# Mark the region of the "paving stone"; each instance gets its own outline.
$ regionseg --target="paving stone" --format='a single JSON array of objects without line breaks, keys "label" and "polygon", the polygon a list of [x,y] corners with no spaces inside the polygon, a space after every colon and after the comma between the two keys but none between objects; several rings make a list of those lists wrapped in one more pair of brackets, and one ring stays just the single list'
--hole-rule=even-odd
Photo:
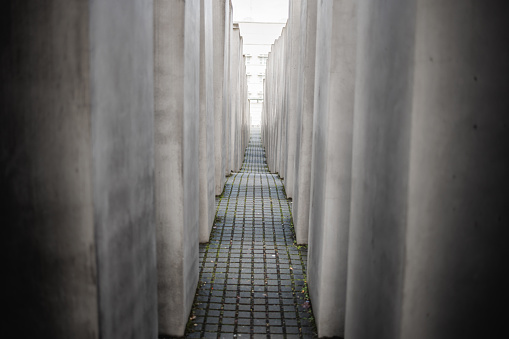
[{"label": "paving stone", "polygon": [[253,318],[256,318],[261,319],[261,318],[265,319],[265,316],[266,318],[265,312],[253,312]]},{"label": "paving stone", "polygon": [[206,320],[206,324],[208,325],[209,324],[218,324],[219,322],[219,317],[209,316],[208,316]]},{"label": "paving stone", "polygon": [[216,332],[217,334],[218,329],[218,325],[211,324],[207,323],[205,326],[205,331],[210,332]]},{"label": "paving stone", "polygon": [[210,317],[219,317],[220,315],[220,311],[218,310],[209,310],[208,315]]},{"label": "paving stone", "polygon": [[238,306],[239,311],[249,311],[251,310],[251,306],[249,304],[247,305],[239,305],[239,308]]},{"label": "paving stone", "polygon": [[296,327],[288,327],[287,325],[286,329],[286,333],[289,334],[297,334],[299,333],[299,329]]},{"label": "paving stone", "polygon": [[238,326],[237,328],[237,332],[240,333],[250,333],[250,327],[248,326]]},{"label": "paving stone", "polygon": [[222,322],[223,326],[226,325],[231,325],[235,324],[236,320],[234,317],[228,318],[223,317]]},{"label": "paving stone", "polygon": [[251,323],[251,319],[245,319],[239,318],[241,319],[237,319],[238,326],[239,325],[245,325],[249,326]]},{"label": "paving stone", "polygon": [[265,312],[265,310],[266,306],[264,305],[254,305],[253,310],[256,312]]},{"label": "paving stone", "polygon": [[266,333],[267,329],[267,327],[265,326],[254,326],[253,328],[253,332],[256,333]]}]

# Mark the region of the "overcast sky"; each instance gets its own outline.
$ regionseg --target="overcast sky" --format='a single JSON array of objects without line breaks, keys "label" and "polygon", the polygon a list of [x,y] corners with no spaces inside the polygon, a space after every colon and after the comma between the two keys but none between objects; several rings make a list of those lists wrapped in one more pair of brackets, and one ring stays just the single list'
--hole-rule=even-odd
[{"label": "overcast sky", "polygon": [[288,0],[232,0],[233,12],[233,18],[234,22],[240,22],[244,21],[255,22],[286,22],[288,17]]}]

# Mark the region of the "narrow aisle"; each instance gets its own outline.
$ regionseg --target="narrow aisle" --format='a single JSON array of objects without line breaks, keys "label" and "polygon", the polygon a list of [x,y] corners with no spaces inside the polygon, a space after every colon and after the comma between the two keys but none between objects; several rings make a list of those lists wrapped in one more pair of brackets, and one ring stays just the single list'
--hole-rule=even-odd
[{"label": "narrow aisle", "polygon": [[215,223],[209,244],[200,244],[200,280],[186,334],[187,338],[232,338],[236,337],[255,338],[315,338],[312,313],[306,298],[305,271],[306,267],[307,251],[305,247],[297,248],[294,243],[295,237],[292,226],[291,207],[285,195],[283,184],[277,175],[269,173],[261,141],[259,128],[251,131],[250,143],[247,148],[242,169],[228,178],[222,196],[216,199],[217,211]]}]

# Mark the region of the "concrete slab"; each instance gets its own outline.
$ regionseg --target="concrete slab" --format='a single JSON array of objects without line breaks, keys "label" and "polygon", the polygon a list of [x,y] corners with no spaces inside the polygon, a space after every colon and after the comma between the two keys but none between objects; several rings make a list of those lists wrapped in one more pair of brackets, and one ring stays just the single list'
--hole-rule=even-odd
[{"label": "concrete slab", "polygon": [[156,234],[154,216],[154,136],[153,45],[153,12],[152,1],[141,1],[131,0],[123,2],[121,10],[116,1],[90,2],[90,72],[93,179],[94,222],[97,259],[97,275],[99,291],[99,321],[101,338],[137,337],[157,336],[157,281],[155,240]]},{"label": "concrete slab", "polygon": [[200,216],[199,220],[200,228],[200,242],[208,242],[215,215],[215,124],[214,85],[213,80],[214,76],[213,61],[213,17],[212,2],[201,0],[200,35],[200,108],[199,131],[199,168],[200,206],[199,210]]},{"label": "concrete slab", "polygon": [[159,330],[160,335],[183,336],[191,308],[195,290],[198,282],[198,272],[199,214],[195,212],[199,207],[199,157],[199,120],[200,18],[200,0],[186,1],[171,1],[159,0],[154,2],[155,42],[155,80],[155,160],[157,247]]},{"label": "concrete slab", "polygon": [[285,156],[285,160],[286,164],[284,174],[284,181],[286,193],[289,199],[294,197],[294,183],[296,142],[298,131],[296,122],[298,118],[299,86],[300,65],[302,61],[300,50],[301,48],[301,14],[302,0],[289,2],[289,18],[287,23],[288,31],[288,35],[286,41],[288,51],[286,55],[285,62],[287,66],[286,74],[286,79],[287,83],[286,88],[287,93],[286,102],[287,121],[286,122],[286,138],[285,142],[287,149]]},{"label": "concrete slab", "polygon": [[316,58],[313,134],[309,223],[309,270],[308,281],[319,337],[344,337],[345,325],[348,243],[350,224],[350,215],[352,167],[352,156],[356,55],[356,2],[351,0],[339,2],[320,2],[317,9]]},{"label": "concrete slab", "polygon": [[300,68],[299,89],[297,115],[297,128],[298,130],[296,142],[295,167],[295,187],[293,203],[293,218],[297,241],[298,244],[308,244],[311,173],[312,143],[314,97],[315,66],[316,44],[316,27],[317,5],[316,0],[306,0],[302,2],[301,20],[302,24],[301,47],[302,62]]},{"label": "concrete slab", "polygon": [[52,6],[41,6],[25,1],[9,7],[2,14],[8,35],[2,35],[1,82],[0,100],[5,114],[1,114],[0,135],[2,154],[0,158],[3,214],[1,221],[7,236],[2,237],[2,247],[8,258],[2,287],[8,292],[1,302],[9,311],[0,336],[13,337],[23,335],[53,338],[80,338],[153,337],[157,335],[155,236],[153,201],[154,180],[153,101],[153,10],[151,1],[125,1],[121,10],[111,1],[89,3],[76,1],[52,2]]},{"label": "concrete slab", "polygon": [[215,195],[220,195],[224,187],[226,170],[225,167],[225,135],[224,135],[226,119],[225,115],[227,106],[225,98],[229,92],[228,79],[228,67],[226,67],[228,60],[228,56],[227,49],[229,44],[224,42],[229,41],[229,30],[225,28],[228,27],[230,11],[229,1],[225,0],[216,0],[212,2],[213,6],[213,53],[214,75],[213,79],[214,83],[214,113],[215,117],[214,121],[215,167]]}]

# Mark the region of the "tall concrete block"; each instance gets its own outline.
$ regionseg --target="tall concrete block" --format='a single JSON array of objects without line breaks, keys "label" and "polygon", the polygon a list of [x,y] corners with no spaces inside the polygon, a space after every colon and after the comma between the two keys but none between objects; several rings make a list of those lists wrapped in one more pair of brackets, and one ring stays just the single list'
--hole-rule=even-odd
[{"label": "tall concrete block", "polygon": [[183,336],[198,282],[199,204],[199,120],[200,102],[199,98],[200,40],[200,0],[188,1],[176,1],[159,0],[154,2],[155,52],[154,85],[155,91],[155,174],[156,190],[155,199],[157,234],[158,301],[159,307],[159,334]]},{"label": "tall concrete block", "polygon": [[246,137],[250,123],[249,120],[249,101],[247,95],[247,86],[246,63],[246,58],[243,52],[243,39],[241,36],[240,50],[240,54],[241,58],[240,63],[240,68],[239,72],[240,86],[239,88],[240,92],[239,100],[240,112],[241,113],[238,128],[239,132],[238,139],[237,166],[239,170],[242,168],[245,150],[247,146],[247,141]]},{"label": "tall concrete block", "polygon": [[279,173],[280,176],[284,176],[284,169],[286,150],[286,87],[286,69],[285,40],[287,28],[285,26],[280,37],[274,43],[269,54],[266,74],[267,80],[265,86],[263,118],[264,126],[262,129],[263,141],[267,151],[267,161],[269,169],[275,173]]},{"label": "tall concrete block", "polygon": [[214,102],[214,112],[215,117],[214,122],[215,166],[215,195],[220,195],[223,189],[225,182],[225,156],[224,152],[225,146],[225,139],[224,135],[225,127],[225,121],[224,112],[226,104],[224,97],[227,97],[226,84],[228,80],[225,73],[227,69],[225,66],[227,56],[226,49],[228,39],[227,21],[229,22],[229,1],[225,0],[215,0],[213,3],[213,62]]},{"label": "tall concrete block", "polygon": [[224,84],[223,99],[225,103],[223,107],[223,116],[225,129],[224,134],[225,142],[224,147],[225,175],[230,176],[232,171],[231,162],[231,114],[232,108],[231,97],[233,93],[233,89],[231,85],[232,78],[231,61],[232,63],[231,54],[231,42],[233,34],[233,9],[230,1],[225,8],[226,17],[225,20],[226,21],[225,52],[226,57],[225,60],[225,79],[227,79]]},{"label": "tall concrete block", "polygon": [[[7,259],[2,280],[2,303],[9,311],[0,332],[3,337],[13,337],[21,328],[26,335],[60,338],[70,337],[77,333],[79,338],[99,338],[98,294],[93,196],[90,97],[90,60],[87,51],[90,44],[90,9],[87,3],[75,1],[55,3],[54,7],[38,7],[33,2],[25,1],[8,6],[2,14],[1,86],[0,95],[2,107],[0,127],[1,157],[1,180],[3,212],[0,216],[3,230],[2,250]],[[71,31],[76,38],[67,41],[66,36]],[[57,12],[65,13],[64,17],[56,16]]]},{"label": "tall concrete block", "polygon": [[316,45],[316,32],[317,0],[306,0],[302,2],[301,19],[301,47],[300,51],[302,59],[300,66],[299,89],[296,126],[297,132],[295,159],[295,185],[292,212],[297,244],[308,244],[311,173],[312,145],[313,117],[314,95],[315,65]]},{"label": "tall concrete block", "polygon": [[154,207],[154,144],[153,39],[153,2],[148,0],[141,1],[132,0],[125,2],[120,9],[116,1],[90,2],[90,33],[92,141],[94,216],[99,294],[99,321],[101,338],[154,337],[157,333],[157,297]]},{"label": "tall concrete block", "polygon": [[359,62],[356,95],[352,204],[349,262],[346,337],[351,338],[467,338],[503,336],[508,331],[501,326],[508,313],[499,307],[508,281],[496,274],[507,254],[503,240],[507,235],[502,211],[507,210],[507,186],[503,173],[507,173],[508,163],[503,145],[507,144],[508,83],[499,76],[508,72],[508,46],[499,42],[507,39],[509,6],[501,3],[451,1],[446,4],[426,1],[366,2],[359,5]]},{"label": "tall concrete block", "polygon": [[287,130],[285,142],[287,146],[285,174],[284,173],[285,180],[284,184],[287,197],[294,198],[295,157],[297,136],[298,132],[297,125],[298,114],[299,90],[300,83],[299,81],[301,58],[301,16],[302,0],[289,2],[289,21],[288,19],[289,34],[287,40],[288,52],[286,62],[288,67],[286,76],[287,78],[287,123],[286,128]]},{"label": "tall concrete block", "polygon": [[503,324],[509,313],[500,302],[509,298],[506,289],[509,280],[498,273],[509,253],[505,239],[508,239],[507,218],[509,185],[506,179],[509,167],[507,154],[509,117],[509,82],[500,75],[509,75],[509,46],[499,43],[509,39],[509,5],[501,1],[489,2],[475,1],[471,2],[451,1],[446,4],[435,1],[417,1],[410,153],[409,158],[409,174],[407,227],[405,241],[405,265],[400,338],[445,338],[504,337],[509,333]]},{"label": "tall concrete block", "polygon": [[286,25],[282,32],[280,44],[280,51],[278,57],[279,58],[278,77],[279,85],[277,94],[279,98],[278,116],[279,120],[277,160],[277,172],[282,179],[284,179],[286,172],[287,145],[286,141],[287,129],[287,123],[288,113],[287,109],[288,103],[287,99],[288,93],[288,75],[290,64],[286,62],[288,47],[287,41],[289,33],[289,29]]},{"label": "tall concrete block", "polygon": [[214,88],[213,78],[214,76],[213,67],[213,13],[212,8],[213,4],[209,1],[201,0],[200,37],[200,114],[199,139],[200,201],[200,238],[200,242],[208,242],[215,215],[215,141],[214,143],[215,121]]},{"label": "tall concrete block", "polygon": [[237,140],[238,124],[240,113],[239,97],[240,93],[239,89],[240,85],[240,71],[239,73],[241,59],[240,48],[240,33],[238,25],[234,23],[230,43],[230,84],[231,88],[230,97],[230,114],[228,123],[230,128],[229,139],[229,167],[231,171],[237,172],[240,168],[237,168],[238,149]]},{"label": "tall concrete block", "polygon": [[350,208],[352,149],[356,52],[356,2],[352,0],[340,2],[328,1],[319,2],[317,10],[316,57],[315,86],[311,180],[311,204],[309,218],[308,283],[319,337],[344,336],[349,225],[350,221]]},{"label": "tall concrete block", "polygon": [[155,229],[153,217],[153,102],[152,1],[125,1],[121,10],[112,2],[52,1],[42,6],[31,1],[21,1],[6,7],[2,13],[3,33],[0,38],[3,47],[0,58],[1,75],[0,158],[3,213],[0,218],[3,226],[2,248],[7,259],[4,269],[2,305],[9,310],[0,332],[2,337],[16,337],[21,332],[28,336],[50,338],[98,338],[153,337],[157,336]]},{"label": "tall concrete block", "polygon": [[361,1],[358,8],[358,42],[356,92],[354,132],[354,150],[352,170],[353,178],[349,250],[348,295],[346,321],[346,338],[400,338],[399,332],[401,326],[404,271],[405,260],[404,256],[407,214],[408,174],[410,143],[410,114],[412,103],[413,51],[415,24],[415,2],[395,1],[389,3]]}]

